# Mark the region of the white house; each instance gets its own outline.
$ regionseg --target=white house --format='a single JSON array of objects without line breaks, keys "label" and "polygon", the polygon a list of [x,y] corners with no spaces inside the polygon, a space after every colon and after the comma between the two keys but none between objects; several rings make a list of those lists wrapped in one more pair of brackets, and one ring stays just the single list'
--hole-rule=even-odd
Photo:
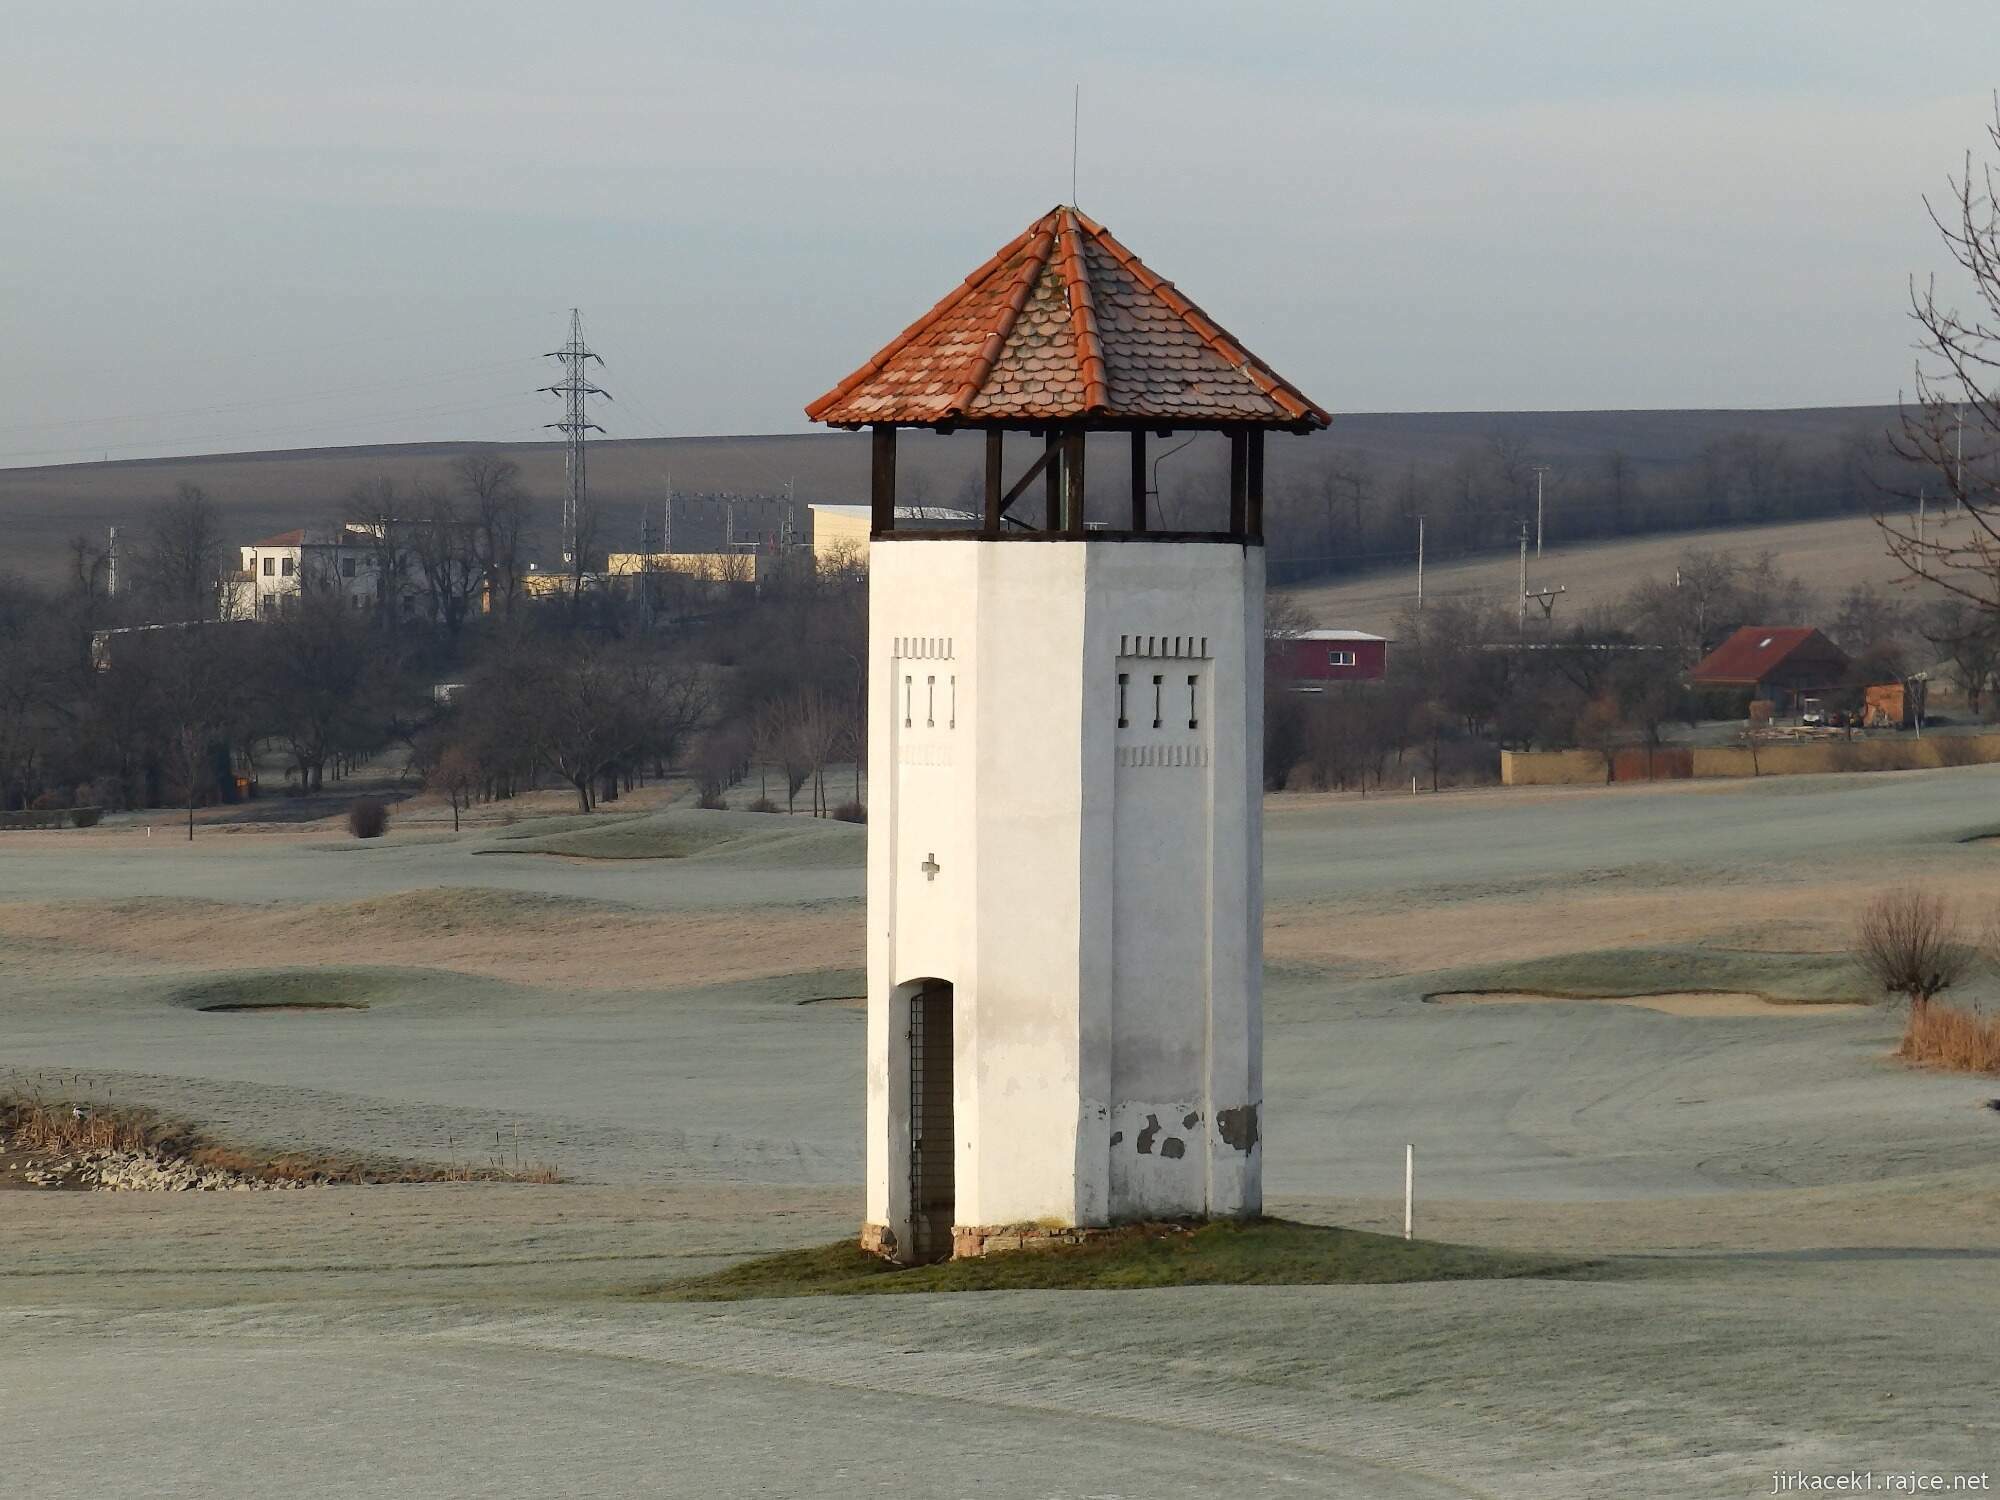
[{"label": "white house", "polygon": [[[1079,211],[1062,206],[1034,224],[864,368],[806,409],[815,421],[872,429],[868,882],[867,1186],[862,1245],[905,1263],[1077,1239],[1102,1226],[1144,1219],[1252,1215],[1261,1211],[1261,754],[1263,674],[1263,448],[1266,431],[1310,432],[1330,419]],[[909,518],[895,504],[896,428],[985,429],[985,506],[969,532]],[[1230,439],[1231,475],[1209,531],[1152,530],[1146,441],[1173,429],[1222,431]],[[1115,506],[1089,515],[1083,486],[1086,431],[1128,435]]]},{"label": "white house", "polygon": [[422,578],[406,548],[383,546],[384,526],[347,524],[335,527],[293,529],[240,548],[242,568],[233,581],[236,594],[232,613],[245,618],[273,618],[309,584],[334,590],[357,611],[375,609],[388,591],[393,593],[403,614],[415,614],[422,595]]}]

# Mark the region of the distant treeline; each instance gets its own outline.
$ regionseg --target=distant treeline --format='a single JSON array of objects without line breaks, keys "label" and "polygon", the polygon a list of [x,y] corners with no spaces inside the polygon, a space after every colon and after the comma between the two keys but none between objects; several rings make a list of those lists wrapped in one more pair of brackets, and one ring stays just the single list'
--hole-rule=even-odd
[{"label": "distant treeline", "polygon": [[1894,504],[1922,482],[1889,452],[1881,427],[1860,422],[1838,436],[1800,438],[1749,429],[1710,440],[1689,460],[1645,462],[1619,449],[1546,462],[1525,437],[1505,432],[1441,461],[1388,464],[1368,452],[1332,444],[1278,484],[1266,504],[1270,575],[1277,582],[1356,572],[1414,560],[1418,517],[1423,517],[1425,552],[1432,561],[1517,548],[1524,525],[1533,544],[1539,479],[1546,539],[1555,543],[1867,513]]}]

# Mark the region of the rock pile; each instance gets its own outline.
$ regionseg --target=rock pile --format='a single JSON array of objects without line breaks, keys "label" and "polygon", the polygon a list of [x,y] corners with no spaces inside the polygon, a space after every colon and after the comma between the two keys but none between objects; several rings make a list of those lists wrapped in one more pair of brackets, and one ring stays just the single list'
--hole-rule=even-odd
[{"label": "rock pile", "polygon": [[266,1180],[163,1156],[153,1152],[91,1149],[27,1169],[24,1175],[27,1182],[40,1187],[80,1187],[108,1191],[250,1191],[298,1188],[305,1184],[291,1180]]}]

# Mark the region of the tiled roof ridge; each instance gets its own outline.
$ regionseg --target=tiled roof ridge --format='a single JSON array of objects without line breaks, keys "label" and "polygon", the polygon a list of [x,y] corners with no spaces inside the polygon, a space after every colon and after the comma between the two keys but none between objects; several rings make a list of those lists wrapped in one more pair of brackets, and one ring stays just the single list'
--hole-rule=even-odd
[{"label": "tiled roof ridge", "polygon": [[1078,211],[1071,206],[1057,210],[1062,271],[1070,307],[1072,327],[1084,389],[1083,406],[1088,413],[1099,413],[1110,406],[1109,382],[1093,295],[1084,258]]},{"label": "tiled roof ridge", "polygon": [[1316,420],[1322,425],[1330,424],[1330,417],[1258,359],[1172,283],[1156,274],[1104,227],[1077,209],[1068,210],[1124,269],[1177,313],[1212,349],[1297,420]]},{"label": "tiled roof ridge", "polygon": [[[963,281],[838,385],[806,407],[805,413],[810,420],[820,420],[820,413],[832,407],[881,371],[890,361],[966,297],[998,272],[1017,251],[1037,238],[1050,216],[1044,216],[965,277]],[[1014,306],[1016,315],[1046,258],[1046,247],[1039,256],[1032,254]],[[996,358],[1000,348],[988,341]]]}]

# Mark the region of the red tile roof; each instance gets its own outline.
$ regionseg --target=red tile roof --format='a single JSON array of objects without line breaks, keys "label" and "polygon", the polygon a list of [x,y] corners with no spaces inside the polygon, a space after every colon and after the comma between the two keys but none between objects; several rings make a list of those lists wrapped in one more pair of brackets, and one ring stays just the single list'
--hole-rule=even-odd
[{"label": "red tile roof", "polygon": [[251,545],[256,548],[286,548],[303,546],[305,538],[303,529],[296,529],[259,540]]},{"label": "red tile roof", "polygon": [[1846,658],[1837,646],[1812,627],[1745,626],[1737,630],[1692,669],[1691,677],[1694,682],[1728,686],[1751,686],[1761,682],[1810,643],[1817,642],[1817,649],[1807,653],[1808,659],[1844,663]]},{"label": "red tile roof", "polygon": [[1307,429],[1327,426],[1331,419],[1096,223],[1072,207],[1058,207],[1039,219],[858,370],[805,409],[810,419],[844,427],[882,422],[920,425],[1074,420],[1186,426],[1248,424]]}]

